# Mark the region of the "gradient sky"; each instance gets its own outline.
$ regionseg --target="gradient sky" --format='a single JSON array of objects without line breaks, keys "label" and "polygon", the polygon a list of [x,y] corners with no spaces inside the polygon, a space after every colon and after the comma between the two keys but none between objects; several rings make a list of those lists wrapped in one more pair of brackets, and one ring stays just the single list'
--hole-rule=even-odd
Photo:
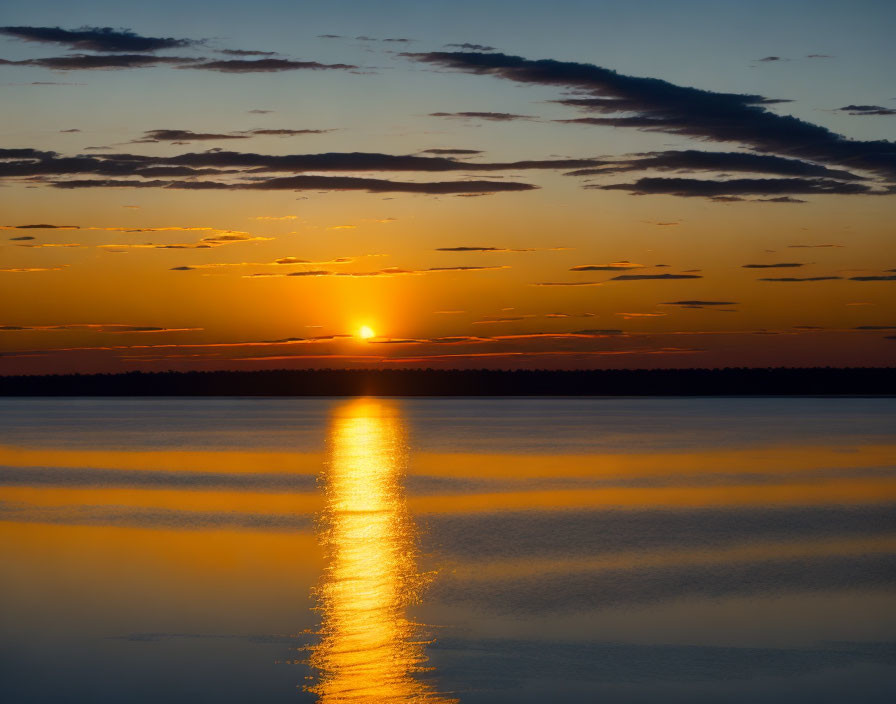
[{"label": "gradient sky", "polygon": [[[273,2],[7,2],[0,14],[0,94],[4,115],[0,153],[0,373],[308,367],[467,367],[530,368],[890,365],[896,348],[896,258],[892,242],[896,211],[896,85],[892,73],[896,6],[888,2]],[[366,324],[378,337],[362,341],[356,333]]]}]

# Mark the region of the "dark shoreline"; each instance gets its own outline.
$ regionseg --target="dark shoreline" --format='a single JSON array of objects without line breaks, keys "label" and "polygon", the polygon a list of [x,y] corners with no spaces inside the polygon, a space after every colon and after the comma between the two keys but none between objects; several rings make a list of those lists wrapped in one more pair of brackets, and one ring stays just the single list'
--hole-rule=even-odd
[{"label": "dark shoreline", "polygon": [[354,396],[365,395],[390,396],[896,396],[896,368],[824,368],[754,368],[554,371],[544,370],[294,370],[181,372],[132,372],[117,374],[86,374],[0,377],[0,396]]}]

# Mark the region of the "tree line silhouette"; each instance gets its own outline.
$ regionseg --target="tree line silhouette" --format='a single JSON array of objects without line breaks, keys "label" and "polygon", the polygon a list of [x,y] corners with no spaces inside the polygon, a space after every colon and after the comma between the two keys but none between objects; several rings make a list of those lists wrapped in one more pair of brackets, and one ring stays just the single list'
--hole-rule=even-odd
[{"label": "tree line silhouette", "polygon": [[449,370],[427,369],[367,370],[302,370],[147,372],[0,377],[0,396],[345,396],[368,395],[401,396],[656,396],[781,395],[896,395],[896,368],[817,368],[636,369],[563,371],[557,370]]}]

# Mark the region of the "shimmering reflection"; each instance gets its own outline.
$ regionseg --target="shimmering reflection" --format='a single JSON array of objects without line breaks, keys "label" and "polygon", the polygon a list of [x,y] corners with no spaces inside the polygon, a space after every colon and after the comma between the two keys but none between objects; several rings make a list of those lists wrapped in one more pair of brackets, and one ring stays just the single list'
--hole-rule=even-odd
[{"label": "shimmering reflection", "polygon": [[333,414],[329,434],[329,459],[325,477],[326,504],[322,537],[329,560],[318,593],[318,606],[323,614],[319,643],[311,649],[310,665],[317,671],[316,683],[308,689],[323,703],[346,702],[452,702],[432,690],[418,675],[427,669],[421,627],[407,618],[406,608],[417,600],[426,577],[418,573],[415,562],[415,527],[407,511],[403,487],[405,452],[402,423],[396,403],[379,399],[357,399],[338,408]]}]

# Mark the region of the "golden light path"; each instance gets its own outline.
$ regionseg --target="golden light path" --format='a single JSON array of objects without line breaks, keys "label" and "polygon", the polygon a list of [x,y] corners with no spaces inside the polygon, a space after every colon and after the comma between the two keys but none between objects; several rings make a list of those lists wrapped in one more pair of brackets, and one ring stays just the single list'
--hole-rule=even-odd
[{"label": "golden light path", "polygon": [[338,408],[331,419],[329,461],[324,475],[326,500],[322,537],[328,561],[318,593],[318,606],[323,615],[319,643],[312,648],[309,663],[317,672],[316,684],[307,688],[318,695],[321,704],[417,702],[438,703],[454,702],[435,692],[418,675],[428,670],[420,626],[406,618],[406,608],[417,600],[425,579],[415,568],[415,527],[408,513],[402,484],[406,459],[402,425],[396,403],[378,399],[356,399]]}]

